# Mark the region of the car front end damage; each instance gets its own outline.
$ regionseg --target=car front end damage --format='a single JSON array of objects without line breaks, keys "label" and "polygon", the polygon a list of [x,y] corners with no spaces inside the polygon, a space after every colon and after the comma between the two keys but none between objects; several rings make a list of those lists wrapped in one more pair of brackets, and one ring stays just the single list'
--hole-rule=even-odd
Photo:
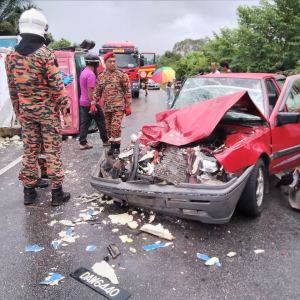
[{"label": "car front end damage", "polygon": [[[92,174],[91,185],[98,190],[107,195],[124,201],[134,206],[166,214],[200,221],[204,223],[221,224],[229,221],[242,194],[243,190],[260,155],[266,151],[265,146],[269,143],[270,131],[265,121],[260,118],[255,121],[246,120],[244,124],[238,124],[227,123],[228,119],[221,117],[234,105],[245,112],[243,102],[249,100],[247,94],[240,93],[230,97],[232,103],[228,103],[229,96],[200,103],[192,107],[180,109],[176,111],[167,111],[156,115],[157,123],[151,126],[144,126],[140,134],[131,136],[131,143],[115,160],[104,151],[95,169]],[[205,126],[193,121],[201,120],[210,107],[214,107],[216,114],[211,118],[212,122]],[[224,106],[225,102],[227,106],[222,114],[219,108]],[[250,106],[252,113],[256,113],[255,107]],[[235,115],[235,111],[228,115]]]}]

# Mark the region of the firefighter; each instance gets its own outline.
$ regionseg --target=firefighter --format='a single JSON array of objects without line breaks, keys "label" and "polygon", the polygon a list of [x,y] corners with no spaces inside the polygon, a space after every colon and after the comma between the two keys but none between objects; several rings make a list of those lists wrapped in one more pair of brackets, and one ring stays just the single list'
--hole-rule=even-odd
[{"label": "firefighter", "polygon": [[120,153],[121,135],[121,125],[124,113],[128,116],[131,114],[131,88],[129,78],[125,71],[117,69],[116,55],[112,52],[105,53],[104,60],[106,69],[99,74],[97,79],[91,104],[95,106],[99,99],[103,96],[104,103],[105,119],[107,132],[110,139],[111,145],[110,149],[108,151],[108,155],[116,156]]},{"label": "firefighter", "polygon": [[148,78],[146,78],[145,81],[145,96],[149,95],[148,94]]},{"label": "firefighter", "polygon": [[64,173],[62,167],[61,155],[62,147],[61,140],[60,111],[62,113],[66,127],[71,127],[71,119],[69,115],[70,110],[68,104],[68,98],[63,83],[61,74],[58,67],[58,64],[51,49],[44,45],[45,41],[44,36],[48,28],[47,21],[43,14],[33,8],[22,13],[19,20],[19,29],[22,40],[6,57],[6,70],[8,79],[8,83],[12,105],[21,125],[22,135],[24,146],[24,150],[22,164],[19,177],[24,187],[24,205],[32,204],[37,196],[35,186],[38,177],[37,160],[40,149],[41,140],[42,138],[46,154],[48,174],[49,180],[52,187],[52,206],[58,206],[70,199],[70,193],[63,192],[62,185],[64,177]]}]

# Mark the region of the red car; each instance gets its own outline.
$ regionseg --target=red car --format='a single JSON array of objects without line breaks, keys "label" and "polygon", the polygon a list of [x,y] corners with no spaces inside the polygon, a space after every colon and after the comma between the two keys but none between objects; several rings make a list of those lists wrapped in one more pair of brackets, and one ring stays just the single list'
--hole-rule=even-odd
[{"label": "red car", "polygon": [[192,219],[215,224],[228,222],[237,206],[244,213],[251,216],[258,216],[262,211],[264,198],[269,189],[269,176],[300,165],[300,126],[299,122],[300,96],[296,88],[300,82],[300,75],[286,77],[276,74],[251,74],[231,73],[186,78],[170,110],[156,114],[157,124],[149,126],[145,125],[137,136],[132,136],[132,143],[115,160],[104,152],[91,178],[91,185],[106,194],[125,201],[132,205],[179,217]]}]

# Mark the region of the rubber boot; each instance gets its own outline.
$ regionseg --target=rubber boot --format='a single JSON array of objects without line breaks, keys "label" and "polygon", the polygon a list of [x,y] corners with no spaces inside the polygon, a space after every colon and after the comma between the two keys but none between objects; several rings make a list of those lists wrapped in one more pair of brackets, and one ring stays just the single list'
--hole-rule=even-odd
[{"label": "rubber boot", "polygon": [[38,178],[36,183],[35,186],[37,188],[43,188],[48,187],[48,182],[44,180],[41,179],[43,178]]},{"label": "rubber boot", "polygon": [[28,205],[33,204],[33,203],[37,196],[37,193],[34,187],[32,188],[28,188],[24,187],[24,205]]},{"label": "rubber boot", "polygon": [[60,189],[52,189],[52,201],[51,205],[54,206],[59,206],[65,202],[67,202],[70,198],[71,197],[70,193],[66,192],[63,192],[62,187],[58,188]]},{"label": "rubber boot", "polygon": [[120,153],[120,144],[115,144],[113,151],[113,154],[112,154],[115,160],[117,157]]}]

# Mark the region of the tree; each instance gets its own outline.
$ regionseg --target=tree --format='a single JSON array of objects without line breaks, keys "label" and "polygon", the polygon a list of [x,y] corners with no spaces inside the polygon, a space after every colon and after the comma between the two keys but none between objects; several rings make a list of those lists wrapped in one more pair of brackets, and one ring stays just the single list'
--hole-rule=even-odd
[{"label": "tree", "polygon": [[205,45],[207,41],[206,39],[195,39],[197,40],[189,39],[188,38],[184,40],[176,43],[173,48],[173,52],[179,53],[182,56],[187,56],[189,53],[194,52],[199,52],[201,48],[201,47]]},{"label": "tree", "polygon": [[0,0],[0,35],[18,35],[19,32],[18,27],[18,21],[20,17],[20,16],[24,11],[29,9],[32,8],[38,9],[35,5],[31,4],[31,0]]},{"label": "tree", "polygon": [[171,51],[166,51],[162,56],[156,57],[156,64],[157,68],[164,67],[170,67],[174,69],[176,71],[178,61],[181,59],[181,55],[175,52]]}]

